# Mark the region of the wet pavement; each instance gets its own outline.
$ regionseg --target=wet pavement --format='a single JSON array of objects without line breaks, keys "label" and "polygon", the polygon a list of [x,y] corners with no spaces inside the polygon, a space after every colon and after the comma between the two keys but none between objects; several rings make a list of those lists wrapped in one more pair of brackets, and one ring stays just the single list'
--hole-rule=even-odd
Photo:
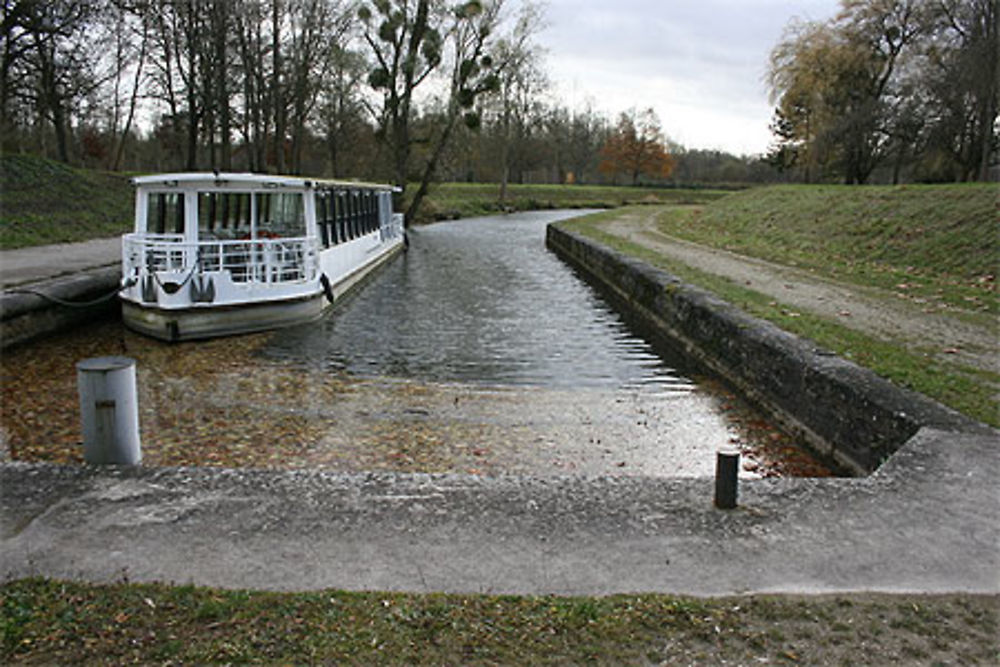
[{"label": "wet pavement", "polygon": [[996,437],[922,430],[877,473],[866,479],[757,479],[742,483],[738,510],[712,508],[712,478],[478,476],[193,468],[117,468],[12,463],[0,466],[0,560],[8,577],[39,575],[89,581],[155,581],[227,587],[294,591],[327,589],[586,595],[645,592],[705,595],[857,592],[1000,593],[1000,531],[996,521],[1000,508],[995,482],[1000,466]]}]

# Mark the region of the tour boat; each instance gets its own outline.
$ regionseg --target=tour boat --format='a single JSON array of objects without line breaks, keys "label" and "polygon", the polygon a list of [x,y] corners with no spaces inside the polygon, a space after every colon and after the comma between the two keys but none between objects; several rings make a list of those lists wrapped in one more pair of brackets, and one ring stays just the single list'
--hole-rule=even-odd
[{"label": "tour boat", "polygon": [[393,186],[246,173],[174,173],[133,178],[136,191],[134,232],[123,236],[122,309],[124,324],[134,330],[164,340],[177,341],[267,330],[314,320],[371,272],[397,254],[404,244],[403,216],[392,211]]}]

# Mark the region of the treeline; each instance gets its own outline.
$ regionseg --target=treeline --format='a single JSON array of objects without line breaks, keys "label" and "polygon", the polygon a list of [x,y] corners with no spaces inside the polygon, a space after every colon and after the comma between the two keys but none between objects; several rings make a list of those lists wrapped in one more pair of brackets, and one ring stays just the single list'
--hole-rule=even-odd
[{"label": "treeline", "polygon": [[3,151],[36,153],[77,165],[115,170],[156,171],[199,169],[241,170],[374,179],[418,188],[407,200],[418,207],[431,179],[492,182],[684,185],[843,178],[853,183],[890,178],[878,170],[890,166],[892,179],[955,180],[983,177],[995,152],[996,84],[996,0],[844,0],[844,12],[831,23],[795,25],[772,55],[770,84],[777,104],[775,150],[765,158],[687,149],[669,142],[652,111],[629,110],[613,120],[595,108],[572,109],[554,100],[537,35],[545,20],[539,6],[527,0],[4,0],[0,40],[0,129]]},{"label": "treeline", "polygon": [[[534,4],[502,1],[378,0],[360,3],[331,0],[4,0],[0,77],[4,150],[35,152],[71,163],[114,170],[230,169],[366,177],[420,183],[428,172],[452,180],[605,183],[665,182],[672,172],[659,166],[646,174],[626,163],[616,168],[601,151],[610,138],[648,113],[629,112],[612,121],[595,109],[574,110],[553,102],[536,33],[543,23],[542,11]],[[742,182],[766,180],[772,173],[760,160],[669,145],[674,180]],[[668,146],[656,122],[656,144]]]},{"label": "treeline", "polygon": [[998,0],[842,0],[842,11],[829,22],[793,23],[771,54],[769,76],[772,98],[777,104],[772,128],[778,140],[770,156],[773,164],[808,182],[838,178],[849,184],[879,181],[987,181],[997,163],[998,134],[997,125],[1000,58]]}]

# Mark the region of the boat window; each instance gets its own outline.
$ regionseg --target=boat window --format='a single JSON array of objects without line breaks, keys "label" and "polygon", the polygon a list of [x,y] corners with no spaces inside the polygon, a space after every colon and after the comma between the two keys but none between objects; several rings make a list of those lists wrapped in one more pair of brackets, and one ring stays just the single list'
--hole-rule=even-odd
[{"label": "boat window", "polygon": [[362,215],[364,233],[366,234],[371,232],[370,206],[369,191],[362,191],[360,194],[363,214]]},{"label": "boat window", "polygon": [[258,214],[257,231],[257,236],[300,237],[306,235],[306,228],[303,197],[302,193],[291,193],[280,192],[276,193],[256,193]]},{"label": "boat window", "polygon": [[249,234],[251,227],[250,192],[199,192],[198,200],[199,239],[221,239],[228,240]]},{"label": "boat window", "polygon": [[318,226],[320,230],[323,246],[327,248],[337,244],[336,231],[334,223],[334,204],[332,193],[328,191],[323,191],[316,194],[317,220]]},{"label": "boat window", "polygon": [[351,227],[354,231],[354,238],[358,238],[362,234],[361,223],[361,200],[360,193],[356,190],[351,193]]},{"label": "boat window", "polygon": [[342,243],[346,241],[346,232],[343,225],[343,205],[339,194],[331,191],[331,207],[334,229],[334,233],[338,243]]},{"label": "boat window", "polygon": [[365,195],[367,204],[367,210],[368,232],[373,233],[378,229],[375,201],[375,193],[372,191],[366,191]]},{"label": "boat window", "polygon": [[146,232],[156,234],[184,234],[184,198],[183,193],[175,192],[153,192],[148,194],[147,207]]},{"label": "boat window", "polygon": [[353,239],[351,231],[350,221],[349,198],[347,192],[340,192],[337,198],[337,207],[338,225],[340,229],[341,238],[345,241],[349,241]]}]

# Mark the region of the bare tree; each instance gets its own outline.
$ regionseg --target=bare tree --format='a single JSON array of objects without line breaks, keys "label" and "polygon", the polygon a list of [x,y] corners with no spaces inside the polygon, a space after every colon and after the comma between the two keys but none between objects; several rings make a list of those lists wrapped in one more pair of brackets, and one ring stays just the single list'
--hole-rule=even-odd
[{"label": "bare tree", "polygon": [[[477,97],[495,91],[499,84],[496,65],[490,52],[502,19],[503,0],[467,0],[456,7],[448,8],[438,0],[379,0],[362,6],[359,15],[365,25],[364,38],[374,61],[374,68],[369,76],[369,84],[382,94],[382,104],[378,114],[381,136],[392,154],[395,183],[403,191],[407,187],[414,145],[419,142],[426,148],[421,164],[416,168],[419,185],[405,213],[407,224],[415,217],[458,121],[477,127],[481,119],[474,109]],[[447,55],[449,66],[444,83],[445,96],[433,135],[416,137],[410,134],[415,92],[444,62]]]},{"label": "bare tree", "polygon": [[99,5],[79,0],[52,0],[48,2],[35,2],[28,0],[5,0],[2,30],[3,43],[0,47],[0,104],[7,132],[12,118],[18,115],[13,108],[16,103],[25,117],[44,118],[50,123],[56,139],[57,157],[64,162],[69,162],[70,132],[76,106],[100,84],[88,67],[94,56],[96,45],[87,39],[86,28]]},{"label": "bare tree", "polygon": [[115,172],[121,168],[126,142],[134,126],[139,100],[142,95],[149,41],[149,23],[143,19],[141,7],[130,0],[113,0],[108,6],[104,28],[107,41],[114,45],[111,55],[111,91],[105,99],[109,106],[107,132],[111,140],[111,150],[108,157],[107,167]]},{"label": "bare tree", "polygon": [[497,42],[493,50],[493,58],[496,63],[499,78],[498,93],[492,100],[498,128],[496,135],[499,141],[501,174],[498,198],[501,204],[505,203],[512,166],[524,164],[532,129],[541,124],[542,116],[541,95],[549,88],[549,82],[542,68],[540,47],[532,40],[545,23],[539,5],[528,3],[523,5],[509,34]]}]

